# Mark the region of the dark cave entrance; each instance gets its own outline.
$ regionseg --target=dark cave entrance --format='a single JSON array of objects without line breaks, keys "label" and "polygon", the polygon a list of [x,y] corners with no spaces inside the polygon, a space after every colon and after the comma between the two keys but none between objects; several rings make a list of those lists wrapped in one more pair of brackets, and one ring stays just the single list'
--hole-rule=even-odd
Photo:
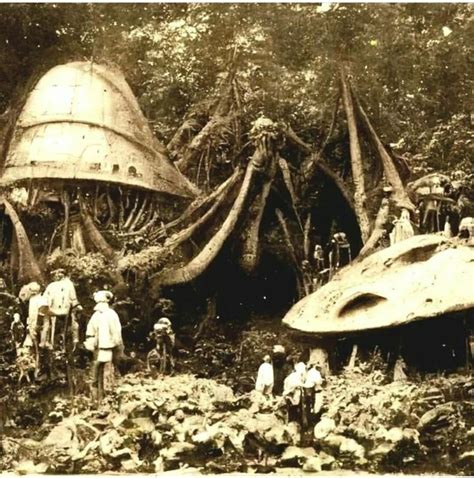
[{"label": "dark cave entrance", "polygon": [[342,195],[339,189],[322,174],[318,173],[315,179],[318,185],[318,189],[314,194],[314,205],[311,210],[312,221],[314,234],[318,242],[322,245],[328,257],[327,246],[335,232],[344,232],[351,246],[352,259],[354,259],[361,249],[362,245],[361,234],[357,219],[353,210]]},{"label": "dark cave entrance", "polygon": [[286,312],[297,299],[296,278],[294,268],[276,256],[264,251],[261,256],[259,265],[252,275],[248,275],[243,272],[236,261],[229,257],[222,261],[221,267],[217,267],[214,271],[217,303],[217,313],[224,321],[243,322],[255,317],[264,318],[281,319]]},{"label": "dark cave entrance", "polygon": [[[285,243],[282,231],[276,218],[275,209],[282,210],[286,218],[288,227],[301,242],[293,244],[303,258],[303,235],[298,225],[288,192],[284,187],[273,188],[267,201],[260,229],[260,247],[261,255],[257,268],[250,274],[245,273],[239,266],[239,241],[235,240],[245,224],[240,224],[230,241],[223,248],[208,270],[198,279],[192,283],[163,289],[163,294],[178,305],[177,315],[180,324],[198,323],[206,314],[206,303],[208,298],[215,298],[215,313],[221,323],[240,326],[253,319],[273,320],[279,325],[282,318],[294,303],[298,301],[297,270]],[[321,174],[317,174],[314,180],[317,186],[308,199],[310,206],[307,211],[311,214],[312,226],[310,233],[310,261],[315,244],[322,244],[327,261],[330,249],[329,244],[334,233],[345,232],[352,249],[352,259],[356,256],[362,245],[359,226],[353,210],[333,182]]]}]

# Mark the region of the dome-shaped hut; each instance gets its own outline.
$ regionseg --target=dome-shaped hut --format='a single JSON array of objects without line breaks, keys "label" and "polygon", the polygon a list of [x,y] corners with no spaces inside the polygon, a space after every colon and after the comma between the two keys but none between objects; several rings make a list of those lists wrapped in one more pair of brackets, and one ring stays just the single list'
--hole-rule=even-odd
[{"label": "dome-shaped hut", "polygon": [[29,95],[16,123],[8,150],[1,180],[2,184],[17,184],[33,180],[72,180],[101,181],[129,186],[186,197],[194,195],[194,188],[167,158],[163,147],[154,136],[130,88],[119,71],[90,62],[73,62],[52,68],[39,81]]},{"label": "dome-shaped hut", "polygon": [[43,257],[56,248],[71,249],[80,255],[96,250],[111,258],[115,257],[115,251],[126,249],[128,237],[145,236],[152,229],[167,221],[196,194],[197,190],[179,171],[167,157],[165,147],[156,139],[123,75],[116,69],[89,62],[73,62],[54,67],[41,78],[29,94],[11,132],[0,176],[0,185],[4,189],[1,200],[6,214],[1,218],[9,231],[12,227],[16,240],[6,241],[0,248],[0,261],[9,260],[15,270],[25,269],[25,274],[18,274],[19,278],[37,279],[41,275],[37,266],[15,266],[15,257],[34,265],[34,256]]}]

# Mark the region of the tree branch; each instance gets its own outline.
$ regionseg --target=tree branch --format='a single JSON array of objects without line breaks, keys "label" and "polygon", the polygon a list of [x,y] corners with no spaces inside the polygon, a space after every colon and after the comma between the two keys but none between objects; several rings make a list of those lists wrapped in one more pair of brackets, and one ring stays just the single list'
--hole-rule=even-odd
[{"label": "tree branch", "polygon": [[358,100],[357,96],[354,94],[354,98],[359,115],[366,128],[369,135],[369,138],[378,153],[384,169],[385,175],[393,190],[393,199],[397,206],[401,208],[405,208],[413,212],[416,209],[412,202],[409,198],[394,162],[386,150],[373,127],[366,113]]},{"label": "tree branch", "polygon": [[[300,150],[306,154],[311,155],[313,159],[309,159],[314,162],[315,170],[320,170],[326,177],[332,181],[343,197],[350,208],[354,211],[354,204],[351,195],[348,190],[341,177],[335,173],[318,152],[314,151],[310,145],[302,140],[294,131],[290,126],[286,126],[285,133],[287,137],[294,145],[298,146]],[[304,176],[306,184],[304,189],[308,189],[310,176]]]},{"label": "tree branch", "polygon": [[351,92],[346,77],[345,73],[342,68],[340,74],[341,80],[343,101],[346,114],[350,141],[350,151],[352,172],[352,176],[354,187],[354,205],[361,232],[362,243],[364,243],[368,240],[370,232],[370,221],[367,212],[366,205],[365,181],[363,168],[361,150],[358,135]]}]

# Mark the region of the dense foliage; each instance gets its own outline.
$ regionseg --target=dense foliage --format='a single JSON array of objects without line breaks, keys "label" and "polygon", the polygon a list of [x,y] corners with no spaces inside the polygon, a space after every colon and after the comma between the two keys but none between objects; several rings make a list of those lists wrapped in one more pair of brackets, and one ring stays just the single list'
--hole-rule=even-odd
[{"label": "dense foliage", "polygon": [[472,48],[468,32],[472,28],[473,10],[470,4],[282,4],[275,5],[235,4],[5,4],[0,7],[0,108],[4,111],[16,96],[20,97],[26,83],[57,63],[75,59],[88,59],[115,63],[124,71],[155,131],[164,140],[169,140],[189,110],[205,110],[232,58],[237,57],[237,76],[246,118],[250,121],[263,113],[275,120],[288,122],[301,135],[316,144],[321,142],[329,126],[338,86],[337,71],[342,62],[348,64],[358,90],[385,141],[396,144],[400,152],[409,154],[415,167],[421,170],[463,168],[468,170],[472,165],[471,115],[469,97],[472,87]]}]

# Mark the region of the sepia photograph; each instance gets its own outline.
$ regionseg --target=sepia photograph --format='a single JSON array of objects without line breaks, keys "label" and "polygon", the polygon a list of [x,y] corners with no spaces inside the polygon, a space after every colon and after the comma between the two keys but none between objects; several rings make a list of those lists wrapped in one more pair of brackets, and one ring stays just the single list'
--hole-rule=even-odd
[{"label": "sepia photograph", "polygon": [[474,4],[470,3],[0,3],[0,475],[327,476],[474,475],[474,141],[473,128]]}]

